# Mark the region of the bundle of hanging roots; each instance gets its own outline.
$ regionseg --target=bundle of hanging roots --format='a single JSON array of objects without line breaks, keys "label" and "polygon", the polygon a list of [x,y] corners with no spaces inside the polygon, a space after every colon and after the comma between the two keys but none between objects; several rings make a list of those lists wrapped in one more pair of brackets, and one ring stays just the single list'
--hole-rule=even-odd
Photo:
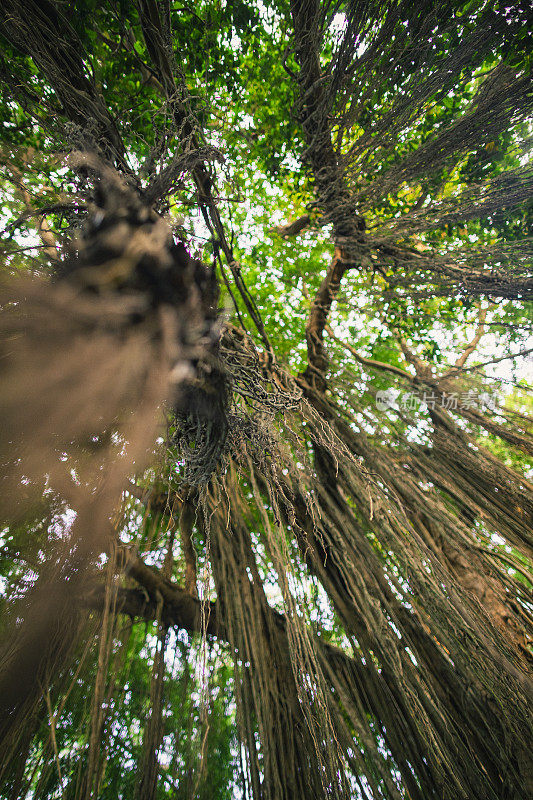
[{"label": "bundle of hanging roots", "polygon": [[[147,464],[160,421],[162,405],[183,404],[199,374],[199,364],[210,359],[220,337],[216,324],[217,295],[209,269],[189,256],[183,244],[174,242],[168,227],[111,168],[104,166],[95,156],[77,154],[70,163],[92,183],[91,210],[81,234],[72,243],[65,259],[59,262],[52,282],[35,278],[7,280],[2,287],[2,388],[0,395],[3,423],[0,444],[2,464],[2,520],[12,522],[29,514],[44,490],[62,499],[77,517],[65,542],[54,543],[33,586],[15,604],[1,656],[0,687],[2,730],[5,734],[17,724],[40,692],[39,675],[50,659],[64,656],[77,625],[71,612],[85,592],[97,559],[115,547],[116,531],[111,521],[127,477]],[[63,641],[56,654],[59,632]]]}]

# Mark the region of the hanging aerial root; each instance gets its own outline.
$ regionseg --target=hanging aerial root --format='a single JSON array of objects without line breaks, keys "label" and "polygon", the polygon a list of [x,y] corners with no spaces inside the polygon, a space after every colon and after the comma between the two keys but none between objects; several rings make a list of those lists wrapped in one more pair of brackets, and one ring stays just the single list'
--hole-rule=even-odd
[{"label": "hanging aerial root", "polygon": [[82,594],[95,557],[110,549],[115,533],[110,521],[126,481],[126,476],[146,463],[153,445],[164,401],[177,401],[205,349],[214,323],[213,296],[205,269],[189,257],[183,245],[173,243],[168,228],[110,168],[104,167],[92,156],[82,155],[72,161],[75,167],[93,179],[95,207],[79,240],[72,244],[72,253],[58,265],[55,283],[36,279],[5,283],[2,289],[2,384],[0,404],[4,423],[0,442],[3,519],[24,518],[45,481],[75,516],[58,553],[46,553],[44,565],[7,630],[1,652],[0,706],[6,730],[36,686],[29,676],[52,655],[55,634],[70,616],[72,603]]}]

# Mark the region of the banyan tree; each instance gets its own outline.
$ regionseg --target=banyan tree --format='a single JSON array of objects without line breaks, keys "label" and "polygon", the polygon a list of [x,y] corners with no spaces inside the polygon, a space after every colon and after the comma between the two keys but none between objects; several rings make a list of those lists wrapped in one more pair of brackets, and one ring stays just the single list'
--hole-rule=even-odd
[{"label": "banyan tree", "polygon": [[492,0],[263,0],[200,0],[186,4],[169,0],[4,0],[0,14],[1,129],[0,432],[0,796],[7,798],[308,800],[331,798],[435,800],[525,800],[532,796],[533,438],[530,417],[533,183],[531,144],[533,95],[529,3]]}]

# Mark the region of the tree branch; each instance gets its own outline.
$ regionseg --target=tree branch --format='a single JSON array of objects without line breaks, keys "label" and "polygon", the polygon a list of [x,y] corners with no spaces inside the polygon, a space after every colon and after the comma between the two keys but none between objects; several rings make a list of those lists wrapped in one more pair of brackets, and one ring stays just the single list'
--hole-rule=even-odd
[{"label": "tree branch", "polygon": [[[127,548],[121,547],[120,551],[122,558],[117,561],[124,569],[126,574],[136,580],[147,592],[150,600],[147,606],[148,612],[152,613],[152,603],[158,598],[162,598],[163,604],[164,616],[168,623],[192,631],[202,631],[202,620],[206,620],[207,625],[206,632],[211,634],[224,635],[216,613],[215,603],[211,602],[204,604],[196,597],[177,584],[164,577],[154,568],[146,565],[140,557],[132,554]],[[139,600],[132,595],[124,596],[131,608],[138,607]]]},{"label": "tree branch", "polygon": [[290,223],[272,228],[272,231],[276,232],[281,238],[286,238],[296,236],[310,224],[311,219],[310,215],[303,215]]},{"label": "tree branch", "polygon": [[[35,210],[32,203],[32,197],[23,180],[20,169],[14,164],[6,159],[4,163],[8,174],[8,178],[13,185],[20,196],[26,208],[25,217],[39,216],[39,218],[36,224],[37,231],[43,245],[42,249],[51,260],[55,262],[59,260],[59,254],[56,241],[55,236],[49,225],[45,215],[43,211],[40,212]],[[24,153],[24,161],[26,164],[30,154]]]},{"label": "tree branch", "polygon": [[332,304],[338,293],[341,281],[346,271],[365,260],[363,234],[365,223],[355,206],[332,142],[331,133],[330,106],[331,100],[320,64],[319,44],[321,37],[319,21],[320,8],[316,0],[292,0],[291,7],[295,38],[295,55],[300,67],[298,76],[300,120],[308,147],[306,156],[311,165],[315,180],[317,203],[322,209],[324,222],[332,222],[335,253],[324,279],[312,304],[306,328],[306,333],[309,367],[305,375],[307,380],[321,392],[327,387],[324,375],[328,362],[323,342],[323,333]]},{"label": "tree branch", "polygon": [[427,379],[431,374],[431,369],[430,365],[415,354],[409,347],[405,338],[400,335],[398,331],[396,331],[396,337],[407,362],[411,364],[415,369],[418,378]]},{"label": "tree branch", "polygon": [[325,329],[329,336],[336,341],[348,351],[360,363],[368,367],[390,372],[403,378],[407,379],[412,382],[414,380],[414,376],[399,367],[362,356],[349,344],[338,337],[333,332],[330,326],[326,324]]},{"label": "tree branch", "polygon": [[[158,619],[158,600],[142,589],[117,587],[112,594],[111,603],[116,613],[122,614],[147,621],[154,621]],[[182,602],[186,592],[179,590],[179,603],[172,603],[164,602],[161,611],[161,622],[168,626],[186,630],[192,633],[201,632],[201,614],[200,601],[192,596],[187,597],[187,602]],[[105,588],[103,584],[95,587],[81,600],[82,605],[95,611],[102,612],[106,601],[105,594]],[[216,603],[210,602],[209,611],[204,615],[208,620],[207,633],[224,638],[223,628],[218,624],[216,608]]]},{"label": "tree branch", "polygon": [[488,308],[482,308],[480,303],[478,318],[478,322],[476,332],[473,338],[464,349],[463,353],[459,356],[454,365],[454,368],[461,369],[465,364],[468,358],[475,350],[485,332],[485,321]]}]

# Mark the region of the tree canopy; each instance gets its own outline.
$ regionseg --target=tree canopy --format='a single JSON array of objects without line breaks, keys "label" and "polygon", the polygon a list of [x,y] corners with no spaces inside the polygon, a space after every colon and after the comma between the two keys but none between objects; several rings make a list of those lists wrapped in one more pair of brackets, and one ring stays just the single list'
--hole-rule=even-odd
[{"label": "tree canopy", "polygon": [[200,0],[194,3],[148,0],[4,0],[0,14],[1,134],[0,425],[0,795],[5,798],[290,800],[328,798],[436,800],[524,800],[533,794],[532,730],[533,522],[532,340],[533,258],[531,21],[529,3],[437,0]]}]

